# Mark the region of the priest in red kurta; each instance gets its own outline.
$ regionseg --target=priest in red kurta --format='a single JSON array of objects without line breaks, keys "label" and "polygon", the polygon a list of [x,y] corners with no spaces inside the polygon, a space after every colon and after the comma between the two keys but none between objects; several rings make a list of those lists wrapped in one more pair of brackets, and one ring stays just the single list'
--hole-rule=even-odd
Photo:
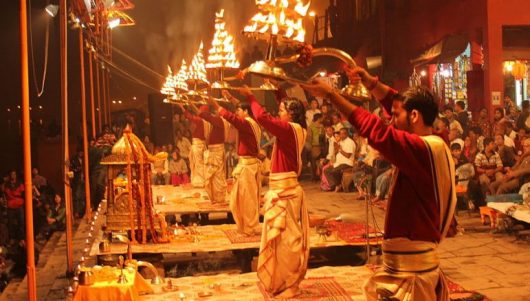
[{"label": "priest in red kurta", "polygon": [[206,141],[211,131],[211,125],[198,116],[192,114],[184,108],[183,104],[178,104],[184,113],[185,118],[190,121],[192,138],[192,144],[189,157],[190,162],[191,180],[192,187],[204,187],[205,183],[205,175],[204,154],[206,150]]},{"label": "priest in red kurta", "polygon": [[299,294],[299,285],[306,273],[309,253],[308,228],[308,212],[304,200],[304,192],[297,179],[302,167],[301,152],[306,139],[305,122],[305,110],[303,105],[299,100],[286,98],[281,101],[279,108],[279,118],[273,117],[263,109],[247,87],[239,90],[249,104],[256,120],[260,125],[277,138],[273,148],[269,181],[269,189],[265,197],[265,211],[257,270],[258,277],[265,289],[271,294],[287,298]]},{"label": "priest in red kurta", "polygon": [[229,125],[226,121],[221,118],[217,112],[213,114],[209,112],[208,106],[202,106],[200,109],[199,117],[213,126],[211,132],[207,140],[207,150],[204,155],[205,167],[205,189],[212,203],[219,203],[226,202],[226,176],[224,160],[225,150],[224,143],[228,135]]},{"label": "priest in red kurta", "polygon": [[261,229],[259,222],[259,207],[261,192],[261,161],[257,158],[259,151],[259,142],[261,138],[261,129],[254,119],[252,119],[252,112],[248,103],[238,103],[237,100],[226,91],[222,91],[224,97],[232,100],[237,107],[235,114],[222,107],[212,97],[209,100],[210,105],[219,112],[220,116],[237,129],[237,152],[239,160],[237,165],[232,173],[234,179],[234,183],[230,195],[230,209],[237,226],[239,232],[246,235],[252,235],[259,234]]},{"label": "priest in red kurta", "polygon": [[370,145],[397,167],[386,214],[385,229],[385,238],[383,242],[383,256],[384,268],[374,274],[365,286],[365,292],[368,300],[379,300],[387,298],[394,300],[448,300],[448,293],[443,274],[440,269],[436,250],[438,245],[446,235],[452,220],[456,202],[454,165],[450,151],[443,139],[433,134],[433,122],[438,113],[437,103],[434,96],[428,89],[414,86],[401,95],[367,73],[363,68],[356,68],[346,70],[353,82],[361,82],[393,117],[393,124],[389,126],[376,116],[348,101],[323,82],[317,82],[303,87],[314,95],[328,97],[343,114],[349,117],[349,122],[358,129],[360,135],[367,138]]}]

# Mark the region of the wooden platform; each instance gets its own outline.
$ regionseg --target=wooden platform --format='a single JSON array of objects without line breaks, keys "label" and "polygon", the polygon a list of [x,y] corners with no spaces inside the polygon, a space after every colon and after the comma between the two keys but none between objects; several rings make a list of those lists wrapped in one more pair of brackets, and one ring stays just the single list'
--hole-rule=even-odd
[{"label": "wooden platform", "polygon": [[[159,254],[179,254],[190,253],[213,252],[241,250],[255,249],[259,249],[260,243],[260,236],[248,238],[246,242],[232,242],[229,237],[234,235],[236,225],[225,225],[214,225],[200,226],[196,227],[198,235],[193,235],[187,234],[174,236],[170,243],[160,244],[149,243],[132,245],[132,252],[138,254],[142,253]],[[310,242],[311,248],[324,248],[342,246],[362,246],[366,244],[366,240],[361,237],[355,242],[347,242],[332,234],[324,240],[321,236],[317,234],[315,228],[310,228]],[[96,239],[91,247],[90,256],[116,254],[127,254],[127,245],[120,242],[113,242],[110,246],[110,252],[102,254],[99,250],[99,244],[100,240]],[[370,245],[376,245],[381,243],[382,238],[370,238]],[[101,235],[96,235],[96,237],[101,237]]]}]

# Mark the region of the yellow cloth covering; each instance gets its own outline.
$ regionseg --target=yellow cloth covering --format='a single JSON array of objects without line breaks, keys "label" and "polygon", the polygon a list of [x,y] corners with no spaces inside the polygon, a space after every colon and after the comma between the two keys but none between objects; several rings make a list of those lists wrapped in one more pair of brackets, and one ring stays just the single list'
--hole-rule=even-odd
[{"label": "yellow cloth covering", "polygon": [[230,195],[230,209],[238,228],[238,231],[245,234],[251,235],[260,233],[261,227],[259,223],[259,205],[261,193],[261,164],[260,160],[254,157],[240,157],[237,165],[232,174],[234,178],[234,183]]},{"label": "yellow cloth covering", "polygon": [[224,148],[224,144],[216,144],[212,145],[209,145],[207,150],[204,155],[205,161],[205,188],[212,203],[226,202],[226,190],[227,186],[226,181],[225,162],[224,157],[225,152]]},{"label": "yellow cloth covering", "polygon": [[206,150],[206,145],[204,141],[193,137],[191,149],[189,157],[190,162],[191,178],[191,183],[193,187],[204,187],[205,183],[204,173],[205,173],[204,157],[204,153]]},{"label": "yellow cloth covering", "polygon": [[[406,238],[394,238],[383,241],[382,247],[384,267],[373,275],[365,284],[364,291],[368,301],[382,300],[383,299],[408,301],[427,300],[446,301],[450,299],[445,277],[439,266],[439,260],[437,254],[437,242],[413,241]],[[455,173],[454,163],[449,149],[443,140],[437,136],[422,137],[429,150],[433,182],[435,198],[439,206],[440,221],[439,230],[441,234],[441,242],[446,235],[452,221],[456,204]]]},{"label": "yellow cloth covering", "polygon": [[94,284],[89,286],[79,285],[73,299],[75,301],[88,301],[97,300],[120,301],[129,301],[140,300],[139,294],[149,293],[153,293],[153,290],[143,277],[134,270],[133,271],[126,269],[123,271],[128,283],[118,285],[117,280],[120,273],[116,267],[115,276],[115,280],[110,281],[106,280],[96,280]]},{"label": "yellow cloth covering", "polygon": [[266,290],[270,293],[284,297],[289,297],[298,294],[299,283],[304,279],[307,268],[307,263],[309,255],[308,231],[308,212],[304,202],[304,193],[297,180],[297,175],[294,171],[284,173],[274,173],[270,175],[269,190],[265,196],[265,212],[257,270],[258,277]]}]

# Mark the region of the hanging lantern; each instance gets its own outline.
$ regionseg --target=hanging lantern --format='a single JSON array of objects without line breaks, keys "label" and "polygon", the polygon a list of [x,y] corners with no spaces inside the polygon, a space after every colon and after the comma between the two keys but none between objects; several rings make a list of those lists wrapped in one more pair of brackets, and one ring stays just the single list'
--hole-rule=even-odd
[{"label": "hanging lantern", "polygon": [[526,64],[525,63],[520,61],[516,61],[513,66],[512,74],[516,80],[521,80],[525,77],[527,70]]}]

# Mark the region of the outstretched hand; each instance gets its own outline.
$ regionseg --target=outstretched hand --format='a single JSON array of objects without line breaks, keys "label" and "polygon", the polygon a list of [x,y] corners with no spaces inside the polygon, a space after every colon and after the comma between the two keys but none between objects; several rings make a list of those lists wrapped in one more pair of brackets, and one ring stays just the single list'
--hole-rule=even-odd
[{"label": "outstretched hand", "polygon": [[238,89],[238,91],[244,98],[246,101],[246,98],[253,95],[252,91],[250,89],[247,85],[244,85],[244,86]]},{"label": "outstretched hand", "polygon": [[366,87],[367,87],[374,85],[378,80],[376,79],[378,78],[371,75],[363,68],[358,66],[352,67],[347,66],[344,69],[348,77],[351,84],[355,85],[361,83]]},{"label": "outstretched hand", "polygon": [[315,79],[317,80],[313,80],[310,84],[300,84],[301,87],[305,90],[311,94],[316,97],[324,97],[333,92],[333,88],[322,80]]},{"label": "outstretched hand", "polygon": [[221,90],[221,95],[222,93],[223,98],[228,99],[229,99],[229,100],[233,98],[233,97],[229,91],[225,90]]},{"label": "outstretched hand", "polygon": [[206,103],[215,108],[218,108],[219,106],[219,105],[215,99],[209,95],[208,96],[207,98],[206,96]]}]

